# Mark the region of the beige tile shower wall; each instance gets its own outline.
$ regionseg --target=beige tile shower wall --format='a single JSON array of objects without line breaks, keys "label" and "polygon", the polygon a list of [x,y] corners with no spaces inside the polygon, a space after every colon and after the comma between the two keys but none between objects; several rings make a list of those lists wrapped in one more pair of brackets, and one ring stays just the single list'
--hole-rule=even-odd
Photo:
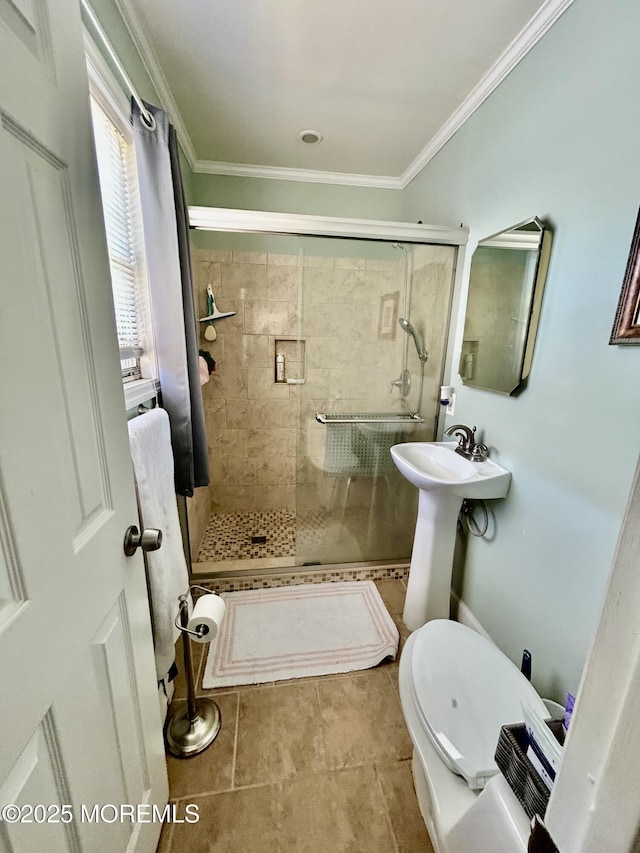
[{"label": "beige tile shower wall", "polygon": [[[304,261],[301,306],[300,334],[306,341],[308,383],[301,388],[300,435],[297,477],[298,487],[298,509],[304,511],[325,510],[336,506],[336,477],[324,473],[327,435],[328,428],[316,423],[315,412],[385,412],[402,410],[399,392],[391,389],[391,381],[398,378],[401,366],[402,334],[397,322],[398,311],[403,299],[404,265],[402,260],[394,261],[352,258],[306,257]],[[398,306],[389,338],[380,333],[380,317],[383,297],[396,294]],[[349,505],[370,506],[372,481],[365,478],[350,492]],[[347,462],[343,479],[350,473]]]},{"label": "beige tile shower wall", "polygon": [[201,333],[200,348],[208,350],[216,362],[216,370],[203,389],[211,477],[210,506],[214,511],[293,509],[295,505],[295,467],[298,406],[288,386],[274,384],[273,336],[289,336],[290,314],[295,310],[297,285],[297,257],[225,250],[194,250],[196,300],[201,317],[206,314],[206,286],[211,283],[219,311],[236,311],[236,316],[216,322],[217,340],[208,343]]},{"label": "beige tile shower wall", "polygon": [[[203,389],[211,471],[211,508],[216,511],[253,510],[296,507],[296,489],[299,485],[297,508],[316,508],[327,479],[323,472],[325,429],[315,421],[315,411],[388,411],[401,409],[398,391],[390,391],[390,382],[399,375],[403,337],[395,319],[390,339],[379,335],[381,301],[384,295],[396,293],[401,307],[405,264],[397,262],[334,257],[300,257],[293,255],[193,249],[196,301],[200,317],[206,313],[206,286],[211,283],[219,310],[237,312],[235,317],[216,322],[217,339],[209,344],[201,334],[200,347],[209,350],[218,367]],[[275,382],[275,339],[280,338],[303,338],[305,351],[305,385],[283,385]],[[297,374],[301,366],[288,361],[287,368]]]}]

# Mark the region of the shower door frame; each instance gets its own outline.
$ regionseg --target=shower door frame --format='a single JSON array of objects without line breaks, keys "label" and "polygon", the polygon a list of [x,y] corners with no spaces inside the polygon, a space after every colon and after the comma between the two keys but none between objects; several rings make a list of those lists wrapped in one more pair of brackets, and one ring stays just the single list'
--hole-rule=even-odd
[{"label": "shower door frame", "polygon": [[[465,280],[468,284],[468,264],[470,252],[475,246],[469,246],[469,229],[463,226],[453,227],[395,221],[359,219],[200,206],[188,206],[189,224],[195,230],[237,233],[256,233],[305,237],[316,236],[429,245],[448,245],[457,247],[450,304],[446,344],[442,370],[443,382],[447,382],[453,371],[454,355],[457,346],[459,309],[465,295]],[[244,574],[245,569],[217,571],[206,575],[198,573],[197,578],[205,580]],[[277,574],[304,570],[299,566],[288,568],[264,568],[253,570],[260,575]],[[404,560],[367,561],[367,566],[406,567],[409,562]],[[360,568],[364,563],[322,563],[321,570]],[[439,419],[437,441],[442,438],[443,422]],[[186,524],[186,507],[183,522]],[[188,541],[188,524],[185,536]]]},{"label": "shower door frame", "polygon": [[394,221],[375,220],[282,213],[201,206],[188,206],[190,226],[197,230],[226,231],[234,232],[284,234],[302,236],[321,236],[445,245],[466,246],[469,234],[469,228],[418,224]]}]

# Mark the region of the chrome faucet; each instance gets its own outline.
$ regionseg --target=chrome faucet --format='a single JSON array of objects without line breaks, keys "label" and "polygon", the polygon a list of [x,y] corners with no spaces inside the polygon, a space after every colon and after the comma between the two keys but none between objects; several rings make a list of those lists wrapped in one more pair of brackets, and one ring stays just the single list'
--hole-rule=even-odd
[{"label": "chrome faucet", "polygon": [[485,461],[487,457],[488,449],[486,445],[482,443],[476,443],[475,439],[476,427],[470,428],[468,426],[460,424],[455,424],[445,430],[445,435],[455,435],[459,436],[459,442],[454,451],[471,461],[478,462]]}]

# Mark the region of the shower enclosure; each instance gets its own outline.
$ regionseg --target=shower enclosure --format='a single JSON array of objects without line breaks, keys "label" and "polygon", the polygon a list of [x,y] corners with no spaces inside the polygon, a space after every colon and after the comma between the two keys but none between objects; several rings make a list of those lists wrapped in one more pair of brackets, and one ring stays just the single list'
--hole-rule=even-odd
[{"label": "shower enclosure", "polygon": [[207,287],[212,287],[218,312],[234,314],[213,323],[216,339],[203,321],[200,347],[215,360],[215,370],[203,388],[212,484],[188,503],[194,575],[215,575],[306,566],[407,561],[410,555],[416,514],[415,492],[396,471],[388,449],[397,442],[435,439],[457,246],[356,239],[195,231],[192,247],[197,309],[201,318],[207,315]]}]

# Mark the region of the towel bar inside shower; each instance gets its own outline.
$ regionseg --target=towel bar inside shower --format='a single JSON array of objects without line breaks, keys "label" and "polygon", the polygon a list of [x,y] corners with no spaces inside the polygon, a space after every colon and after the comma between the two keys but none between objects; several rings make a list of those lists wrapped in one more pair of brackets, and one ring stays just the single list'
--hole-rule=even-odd
[{"label": "towel bar inside shower", "polygon": [[399,424],[424,423],[424,419],[418,413],[408,414],[382,414],[360,415],[356,416],[348,415],[320,413],[316,412],[315,417],[317,422],[324,425],[369,424]]}]

